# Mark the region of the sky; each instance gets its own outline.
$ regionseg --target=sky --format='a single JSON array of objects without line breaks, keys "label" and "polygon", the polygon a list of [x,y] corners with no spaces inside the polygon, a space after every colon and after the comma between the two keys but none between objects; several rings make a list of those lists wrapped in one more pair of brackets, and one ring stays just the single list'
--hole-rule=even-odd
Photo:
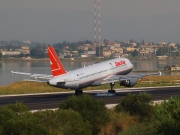
[{"label": "sky", "polygon": [[[74,42],[84,40],[94,40],[94,0],[33,0],[0,0],[0,40],[3,41],[18,40],[23,41],[27,40],[50,44],[57,43],[65,41]],[[180,0],[112,0],[101,0],[101,40],[106,39],[112,41],[127,41],[131,39],[135,40],[139,42],[143,40],[146,42],[152,42],[156,43],[161,42],[169,42],[180,43]]]}]

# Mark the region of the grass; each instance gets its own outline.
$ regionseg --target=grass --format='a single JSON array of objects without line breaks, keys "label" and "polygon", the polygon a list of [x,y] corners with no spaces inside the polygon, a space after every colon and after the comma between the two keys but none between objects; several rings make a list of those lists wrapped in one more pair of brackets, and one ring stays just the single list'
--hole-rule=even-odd
[{"label": "grass", "polygon": [[179,80],[180,83],[180,75],[176,75],[178,76],[147,76],[141,80],[144,81],[149,81],[162,82],[171,82],[177,80]]},{"label": "grass", "polygon": [[[16,82],[6,86],[0,86],[0,95],[20,94],[37,93],[54,92],[62,92],[69,91],[69,90],[58,88],[50,86],[49,85],[45,83],[35,82],[27,82],[23,81],[21,82]],[[148,87],[165,86],[170,86],[179,85],[180,83],[180,76],[146,76],[146,77],[139,81],[134,87]],[[86,90],[91,90],[104,89],[106,90],[110,88],[110,85],[108,84],[104,84],[106,85],[103,85],[95,87],[90,87],[83,89]],[[124,88],[126,87],[120,86],[119,87],[119,82],[117,82],[114,87],[115,89],[120,88]]]},{"label": "grass", "polygon": [[52,92],[60,92],[67,91],[67,90],[54,87],[50,86],[49,85],[45,83],[35,82],[27,82],[23,81],[21,82],[16,82],[6,86],[0,86],[0,95],[18,94],[36,93]]}]

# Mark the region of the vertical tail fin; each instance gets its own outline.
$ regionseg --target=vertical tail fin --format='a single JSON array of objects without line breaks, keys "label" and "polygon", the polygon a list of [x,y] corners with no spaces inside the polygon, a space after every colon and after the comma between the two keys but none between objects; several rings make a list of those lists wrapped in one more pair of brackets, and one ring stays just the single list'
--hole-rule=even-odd
[{"label": "vertical tail fin", "polygon": [[56,76],[67,73],[62,64],[55,51],[53,47],[51,46],[49,46],[48,49],[48,53],[50,61],[52,73],[53,76]]}]

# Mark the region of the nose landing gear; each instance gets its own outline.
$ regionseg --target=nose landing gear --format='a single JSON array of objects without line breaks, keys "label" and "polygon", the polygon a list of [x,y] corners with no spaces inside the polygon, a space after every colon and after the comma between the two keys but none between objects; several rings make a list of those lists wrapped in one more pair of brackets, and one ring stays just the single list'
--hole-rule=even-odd
[{"label": "nose landing gear", "polygon": [[116,92],[117,91],[113,90],[113,86],[116,84],[113,82],[111,83],[110,84],[111,89],[107,91],[109,92],[107,93],[110,93],[115,94]]}]

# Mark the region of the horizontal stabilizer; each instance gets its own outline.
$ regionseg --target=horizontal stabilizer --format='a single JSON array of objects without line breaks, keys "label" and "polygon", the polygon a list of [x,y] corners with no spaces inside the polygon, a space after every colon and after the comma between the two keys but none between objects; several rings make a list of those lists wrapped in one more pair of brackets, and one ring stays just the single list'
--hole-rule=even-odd
[{"label": "horizontal stabilizer", "polygon": [[18,72],[15,72],[11,70],[12,75],[15,74],[27,75],[31,75],[31,73]]},{"label": "horizontal stabilizer", "polygon": [[52,79],[53,76],[51,75],[43,74],[29,73],[21,72],[17,72],[11,71],[13,76],[13,74],[24,75],[28,75],[28,76],[37,80],[38,79],[48,80]]}]

